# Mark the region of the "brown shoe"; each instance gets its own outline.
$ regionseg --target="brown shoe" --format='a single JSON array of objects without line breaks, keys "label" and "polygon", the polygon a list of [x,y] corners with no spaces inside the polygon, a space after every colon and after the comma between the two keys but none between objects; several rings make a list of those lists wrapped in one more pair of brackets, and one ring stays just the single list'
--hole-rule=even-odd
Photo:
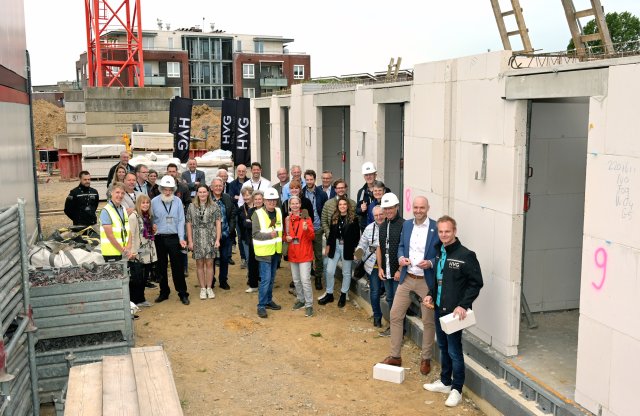
[{"label": "brown shoe", "polygon": [[430,372],[431,368],[430,363],[430,359],[423,359],[421,360],[420,371],[422,375],[428,375]]},{"label": "brown shoe", "polygon": [[401,357],[397,357],[389,356],[387,357],[380,363],[394,366],[400,366],[402,365],[402,361]]}]

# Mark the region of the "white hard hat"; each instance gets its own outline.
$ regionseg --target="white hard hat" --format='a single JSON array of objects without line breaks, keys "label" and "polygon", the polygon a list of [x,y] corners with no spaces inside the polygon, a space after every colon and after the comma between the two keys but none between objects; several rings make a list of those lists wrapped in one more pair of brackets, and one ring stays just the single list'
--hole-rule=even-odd
[{"label": "white hard hat", "polygon": [[393,207],[399,204],[399,202],[398,198],[395,194],[391,193],[385,193],[382,198],[381,201],[381,207],[384,208],[388,208]]},{"label": "white hard hat", "polygon": [[161,178],[159,185],[161,187],[171,188],[175,188],[176,186],[175,180],[171,175],[166,175]]},{"label": "white hard hat", "polygon": [[363,175],[368,174],[376,173],[377,171],[373,163],[371,162],[365,162],[362,166],[362,173]]},{"label": "white hard hat", "polygon": [[277,190],[273,188],[269,188],[265,191],[264,195],[264,199],[267,200],[275,200],[279,199],[279,196]]}]

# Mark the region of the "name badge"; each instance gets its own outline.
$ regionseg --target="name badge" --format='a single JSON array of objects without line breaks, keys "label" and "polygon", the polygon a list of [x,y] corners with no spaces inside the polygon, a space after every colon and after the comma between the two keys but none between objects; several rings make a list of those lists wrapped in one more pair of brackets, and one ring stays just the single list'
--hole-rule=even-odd
[{"label": "name badge", "polygon": [[296,245],[300,244],[300,240],[298,238],[294,238],[292,241],[292,244]]},{"label": "name badge", "polygon": [[172,225],[174,220],[174,218],[170,216],[167,216],[166,219],[166,221],[168,225]]}]

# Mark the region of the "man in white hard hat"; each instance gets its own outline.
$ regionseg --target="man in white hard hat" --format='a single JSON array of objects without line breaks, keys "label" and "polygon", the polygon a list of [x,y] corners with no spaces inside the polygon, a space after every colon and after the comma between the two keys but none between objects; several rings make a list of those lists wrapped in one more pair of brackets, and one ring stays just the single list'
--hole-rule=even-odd
[{"label": "man in white hard hat", "polygon": [[155,237],[155,241],[157,256],[157,275],[160,281],[160,293],[154,302],[158,303],[168,299],[170,292],[167,273],[168,263],[170,260],[173,283],[181,301],[185,306],[190,304],[185,278],[182,251],[187,245],[185,238],[185,217],[182,201],[174,195],[176,184],[174,177],[166,174],[159,182],[160,194],[151,201],[151,206],[154,213],[154,220],[157,230]]},{"label": "man in white hard hat", "polygon": [[[436,253],[435,244],[439,241],[437,231],[436,221],[428,217],[429,205],[427,198],[418,195],[413,201],[412,206],[414,219],[405,221],[403,225],[400,244],[397,253],[400,270],[397,289],[390,312],[391,326],[391,348],[390,355],[383,361],[387,364],[400,366],[402,364],[401,351],[403,332],[403,326],[406,314],[412,302],[411,291],[423,299],[429,294],[429,288],[434,286],[434,268]],[[421,374],[426,375],[430,373],[435,333],[434,311],[422,304],[421,311],[423,326],[423,335],[420,370]]]},{"label": "man in white hard hat", "polygon": [[264,207],[255,211],[252,216],[252,233],[255,257],[259,265],[260,278],[257,313],[260,318],[267,318],[267,314],[266,309],[276,310],[280,310],[282,307],[273,301],[272,293],[278,264],[282,251],[283,219],[281,210],[277,206],[277,202],[279,198],[278,192],[273,188],[268,188],[264,194]]},{"label": "man in white hard hat", "polygon": [[[362,166],[362,173],[365,179],[365,183],[362,188],[359,189],[357,193],[356,204],[356,213],[360,220],[360,227],[362,232],[369,222],[367,221],[369,205],[374,198],[373,191],[373,186],[377,176],[377,171],[375,165],[371,162],[365,162]],[[385,192],[390,194],[391,190],[389,188],[385,187]]]},{"label": "man in white hard hat", "polygon": [[[380,226],[379,235],[379,243],[376,253],[379,277],[384,282],[387,303],[390,311],[392,308],[395,294],[400,276],[400,267],[398,261],[398,249],[404,221],[399,212],[399,201],[396,195],[392,193],[385,193],[381,200],[381,206],[385,215],[385,222]],[[390,336],[391,332],[390,327],[379,335],[383,336]]]}]

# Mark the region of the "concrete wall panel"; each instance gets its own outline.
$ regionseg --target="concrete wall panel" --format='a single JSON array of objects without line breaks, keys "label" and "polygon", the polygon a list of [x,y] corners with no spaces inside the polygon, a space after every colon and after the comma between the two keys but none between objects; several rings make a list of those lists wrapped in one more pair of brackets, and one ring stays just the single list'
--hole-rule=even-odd
[{"label": "concrete wall panel", "polygon": [[446,74],[450,72],[450,68],[453,64],[453,60],[444,60],[441,61],[418,64],[414,66],[414,86],[416,85],[436,83],[444,83],[446,79]]},{"label": "concrete wall panel", "polygon": [[640,213],[640,159],[618,156],[588,154],[587,159],[587,174],[585,198],[585,234],[605,240],[636,248],[640,247]]},{"label": "concrete wall panel", "polygon": [[445,132],[445,85],[442,83],[438,84],[415,85],[412,89],[412,107],[415,112],[411,119],[410,131],[413,136],[420,137],[443,139]]},{"label": "concrete wall panel", "polygon": [[621,416],[624,415],[632,415],[638,413],[638,405],[635,399],[637,392],[637,374],[640,374],[640,361],[636,358],[640,356],[640,340],[631,338],[623,333],[614,332],[612,342],[611,383],[609,388],[610,392],[610,404],[609,408],[612,414]]},{"label": "concrete wall panel", "polygon": [[581,314],[579,322],[576,385],[575,400],[594,414],[598,414],[598,404],[608,407],[610,394],[611,364],[608,359],[603,361],[603,357],[611,357],[613,330]]},{"label": "concrete wall panel", "polygon": [[[637,101],[640,94],[640,82],[636,82],[640,77],[640,65],[622,65],[609,68],[609,86],[606,126],[606,154],[640,157],[640,123],[630,121],[637,120],[638,115],[637,108]],[[637,80],[631,83],[630,80]]]},{"label": "concrete wall panel", "polygon": [[463,141],[497,144],[504,143],[502,123],[504,118],[504,106],[503,101],[500,97],[500,92],[503,88],[503,81],[496,79],[487,80],[478,80],[462,81],[457,83],[456,111],[455,118],[460,121],[457,125],[457,138]]}]

